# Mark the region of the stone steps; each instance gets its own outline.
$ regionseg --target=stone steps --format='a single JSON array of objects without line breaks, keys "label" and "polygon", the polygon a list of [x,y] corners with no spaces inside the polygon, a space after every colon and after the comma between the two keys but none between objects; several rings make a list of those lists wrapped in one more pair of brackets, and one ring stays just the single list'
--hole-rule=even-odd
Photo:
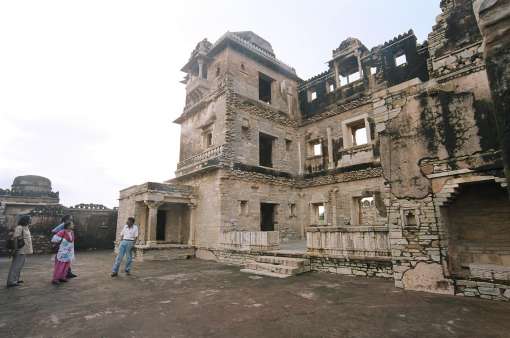
[{"label": "stone steps", "polygon": [[286,257],[270,256],[260,256],[255,258],[256,261],[248,262],[245,267],[241,272],[249,273],[266,276],[280,278],[284,278],[297,275],[306,272],[310,271],[310,263],[308,259]]}]

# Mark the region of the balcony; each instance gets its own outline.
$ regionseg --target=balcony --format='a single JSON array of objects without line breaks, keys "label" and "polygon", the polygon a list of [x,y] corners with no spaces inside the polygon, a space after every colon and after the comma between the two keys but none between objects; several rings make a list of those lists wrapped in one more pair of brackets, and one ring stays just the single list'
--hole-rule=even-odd
[{"label": "balcony", "polygon": [[220,232],[219,244],[225,249],[251,251],[266,251],[277,250],[279,247],[279,231],[228,231],[226,232]]},{"label": "balcony", "polygon": [[324,156],[322,155],[316,155],[318,156],[309,157],[305,159],[305,170],[307,174],[311,174],[313,173],[320,172],[326,169],[326,167],[324,163]]},{"label": "balcony", "polygon": [[216,147],[207,149],[207,150],[201,153],[197,154],[182,161],[177,164],[177,169],[175,173],[177,177],[214,165],[219,164],[219,160],[222,158],[224,146],[221,145]]},{"label": "balcony", "polygon": [[201,91],[205,91],[206,92],[210,89],[210,85],[208,80],[194,76],[192,76],[186,85],[186,91],[188,94],[191,93],[197,89],[201,89]]},{"label": "balcony", "polygon": [[361,164],[374,162],[373,147],[372,143],[367,144],[361,145],[343,149],[339,151],[340,159],[338,160],[337,167],[346,167]]},{"label": "balcony", "polygon": [[344,227],[311,227],[307,229],[307,253],[312,256],[331,257],[340,258],[357,259],[389,260],[391,255],[388,236],[388,228],[384,226],[366,226]]}]

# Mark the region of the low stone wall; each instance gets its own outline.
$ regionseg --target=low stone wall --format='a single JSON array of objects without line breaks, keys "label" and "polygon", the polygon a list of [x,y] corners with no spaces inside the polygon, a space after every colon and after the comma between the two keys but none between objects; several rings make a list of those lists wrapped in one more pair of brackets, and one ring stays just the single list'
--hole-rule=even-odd
[{"label": "low stone wall", "polygon": [[135,261],[166,261],[184,259],[189,259],[195,257],[195,249],[187,245],[176,245],[168,244],[170,245],[151,246],[143,245],[139,245],[135,246],[134,253],[134,257]]},{"label": "low stone wall", "polygon": [[505,281],[505,284],[500,284],[496,282],[492,282],[471,280],[454,280],[455,291],[455,295],[462,296],[473,297],[477,297],[485,299],[505,301],[510,301],[510,282]]},{"label": "low stone wall", "polygon": [[[305,254],[301,258],[309,259],[311,264],[311,270],[316,271],[333,273],[356,276],[376,277],[387,278],[393,278],[392,264],[390,260],[358,259],[335,258],[329,257],[310,256]],[[270,255],[275,255],[273,253],[258,251],[225,250],[215,249],[198,249],[196,252],[196,257],[202,259],[213,260],[224,264],[240,266],[244,266],[249,262],[253,262],[257,256]]]},{"label": "low stone wall", "polygon": [[274,250],[278,249],[279,243],[279,231],[228,231],[226,232],[221,232],[220,235],[219,242],[221,246],[228,250]]},{"label": "low stone wall", "polygon": [[307,249],[308,253],[316,256],[350,257],[354,256],[367,257],[389,257],[390,253],[388,235],[388,228],[383,226],[363,226],[341,227],[334,227],[326,226],[324,227],[311,227],[307,229]]},{"label": "low stone wall", "polygon": [[373,260],[355,259],[357,260],[343,258],[321,257],[313,257],[309,257],[311,264],[311,269],[314,271],[319,271],[347,275],[388,278],[393,278],[393,272],[391,260]]}]

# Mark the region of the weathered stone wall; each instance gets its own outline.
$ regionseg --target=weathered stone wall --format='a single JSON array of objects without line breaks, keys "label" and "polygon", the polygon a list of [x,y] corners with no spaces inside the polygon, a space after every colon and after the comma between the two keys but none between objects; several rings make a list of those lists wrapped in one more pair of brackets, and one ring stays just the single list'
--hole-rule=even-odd
[{"label": "weathered stone wall", "polygon": [[353,260],[349,260],[337,258],[325,257],[310,257],[311,263],[311,268],[313,271],[317,271],[348,275],[370,277],[393,278],[393,273],[392,265],[391,261],[373,261]]},{"label": "weathered stone wall", "polygon": [[[30,229],[32,237],[34,252],[36,254],[51,252],[51,245],[50,241],[52,236],[51,231],[54,227],[61,223],[61,217],[65,214],[69,214],[73,216],[75,227],[76,240],[75,245],[76,250],[112,249],[114,244],[116,224],[117,220],[117,211],[109,209],[87,209],[67,208],[60,205],[47,206],[27,208],[15,208],[12,212],[20,212],[17,214],[29,214],[33,217]],[[5,245],[0,248],[0,254],[6,254]]]},{"label": "weathered stone wall", "polygon": [[259,102],[259,73],[263,73],[273,79],[271,101],[270,107],[276,110],[288,113],[288,104],[286,95],[282,95],[282,82],[286,83],[290,89],[293,101],[292,106],[297,108],[297,84],[295,79],[290,79],[289,77],[266,66],[260,62],[258,62],[238,51],[231,49],[228,52],[228,63],[227,68],[232,77],[232,81],[233,90],[240,95]]},{"label": "weathered stone wall", "polygon": [[181,161],[204,151],[208,148],[205,139],[205,133],[212,132],[212,146],[218,146],[225,143],[225,109],[226,101],[225,96],[218,93],[220,96],[215,97],[214,95],[203,104],[201,109],[199,109],[188,118],[181,123],[180,159]]},{"label": "weathered stone wall", "polygon": [[[359,199],[377,194],[384,195],[384,181],[382,177],[376,177],[372,178],[357,178],[339,183],[332,182],[327,185],[320,185],[303,188],[300,195],[302,204],[304,208],[300,211],[300,218],[307,226],[314,225],[315,220],[312,212],[313,204],[324,203],[326,208],[325,225],[334,226],[355,225],[359,225],[359,212],[358,203]],[[375,218],[375,222],[369,225],[383,225],[387,222],[384,207],[384,205]]]},{"label": "weathered stone wall", "polygon": [[[222,178],[222,207],[221,212],[222,224],[231,224],[234,230],[260,231],[260,203],[271,203],[276,205],[275,210],[275,230],[280,232],[280,239],[283,241],[302,238],[303,229],[298,217],[298,213],[301,213],[301,204],[298,205],[299,197],[296,188],[287,184],[283,184],[263,175],[251,174],[245,174],[241,176],[232,175]],[[296,215],[291,215],[291,204],[294,204]],[[245,201],[246,205],[242,207],[240,201]]]},{"label": "weathered stone wall", "polygon": [[195,175],[192,177],[187,177],[179,180],[179,183],[189,185],[197,188],[198,194],[195,207],[191,209],[190,224],[190,236],[195,247],[200,248],[215,248],[218,244],[219,234],[224,225],[221,216],[222,204],[221,172],[219,169],[202,174]]}]

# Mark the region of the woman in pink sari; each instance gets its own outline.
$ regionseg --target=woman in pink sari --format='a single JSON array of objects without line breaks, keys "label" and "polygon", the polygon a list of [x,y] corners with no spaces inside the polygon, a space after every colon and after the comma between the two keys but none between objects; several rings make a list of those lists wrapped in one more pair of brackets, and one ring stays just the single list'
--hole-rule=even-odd
[{"label": "woman in pink sari", "polygon": [[58,251],[55,258],[55,263],[53,276],[52,283],[57,285],[63,282],[67,282],[67,275],[69,268],[70,270],[71,263],[74,259],[74,233],[72,229],[72,223],[69,222],[64,224],[64,229],[56,233],[52,238],[51,242],[58,245]]}]

